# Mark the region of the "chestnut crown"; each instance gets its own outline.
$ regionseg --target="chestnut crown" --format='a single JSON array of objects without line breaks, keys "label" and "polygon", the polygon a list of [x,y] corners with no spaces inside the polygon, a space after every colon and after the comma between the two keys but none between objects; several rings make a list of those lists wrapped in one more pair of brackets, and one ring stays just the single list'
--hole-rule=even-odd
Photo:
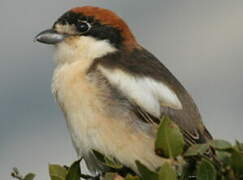
[{"label": "chestnut crown", "polygon": [[128,26],[120,17],[113,12],[109,10],[97,7],[87,6],[82,7],[77,7],[70,10],[62,15],[53,25],[53,29],[59,33],[70,35],[90,36],[96,39],[101,40],[106,40],[108,41],[117,48],[128,47],[132,47],[137,45],[136,40]]}]

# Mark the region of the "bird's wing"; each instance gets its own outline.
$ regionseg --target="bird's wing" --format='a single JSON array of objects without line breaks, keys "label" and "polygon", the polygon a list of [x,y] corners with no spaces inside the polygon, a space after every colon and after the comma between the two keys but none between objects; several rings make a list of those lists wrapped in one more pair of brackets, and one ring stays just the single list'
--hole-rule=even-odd
[{"label": "bird's wing", "polygon": [[127,73],[120,69],[111,70],[103,67],[98,67],[101,71],[109,81],[109,82],[121,91],[125,96],[129,98],[130,101],[135,103],[143,109],[156,117],[160,117],[160,106],[170,107],[174,109],[183,109],[182,105],[179,99],[174,91],[170,89],[167,85],[161,82],[155,80],[149,77],[137,77]]},{"label": "bird's wing", "polygon": [[138,49],[126,54],[122,53],[114,54],[101,59],[98,68],[108,81],[112,85],[118,89],[134,106],[141,119],[149,123],[155,122],[158,123],[162,115],[169,115],[179,126],[189,144],[203,142],[211,138],[211,136],[202,124],[200,115],[196,106],[191,98],[185,89],[160,61],[156,59],[153,55],[144,49]]}]

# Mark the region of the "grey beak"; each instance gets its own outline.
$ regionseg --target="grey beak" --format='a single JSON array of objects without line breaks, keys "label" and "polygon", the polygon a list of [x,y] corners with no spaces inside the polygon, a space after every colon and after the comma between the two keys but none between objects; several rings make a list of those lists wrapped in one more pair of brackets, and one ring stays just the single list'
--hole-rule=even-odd
[{"label": "grey beak", "polygon": [[49,30],[45,30],[40,33],[37,36],[36,35],[34,40],[42,43],[49,44],[56,44],[64,40],[67,35],[63,34],[61,34],[57,32],[52,29],[47,29]]}]

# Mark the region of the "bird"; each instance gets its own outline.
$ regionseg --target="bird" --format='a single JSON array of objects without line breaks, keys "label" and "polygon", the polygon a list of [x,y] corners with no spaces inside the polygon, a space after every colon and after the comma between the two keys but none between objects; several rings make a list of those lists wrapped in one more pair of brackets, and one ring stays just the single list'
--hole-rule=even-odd
[{"label": "bird", "polygon": [[169,116],[179,127],[185,139],[186,145],[205,143],[213,138],[204,125],[199,110],[191,96],[183,86],[161,61],[139,43],[125,21],[113,11],[104,8],[91,6],[83,6],[70,9],[55,21],[52,28],[42,31],[35,37],[36,41],[54,46],[54,60],[56,65],[53,73],[52,86],[52,92],[64,115],[71,137],[74,146],[78,155],[84,158],[88,168],[93,173],[98,174],[103,171],[103,167],[95,156],[93,150],[97,151],[108,157],[112,157],[134,171],[138,172],[135,161],[138,161],[153,170],[169,160],[155,154],[154,147],[157,130],[162,116]]}]

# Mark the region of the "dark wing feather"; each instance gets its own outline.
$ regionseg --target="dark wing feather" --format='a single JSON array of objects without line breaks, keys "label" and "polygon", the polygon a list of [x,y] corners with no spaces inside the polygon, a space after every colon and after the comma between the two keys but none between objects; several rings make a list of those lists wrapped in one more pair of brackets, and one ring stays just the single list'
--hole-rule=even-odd
[{"label": "dark wing feather", "polygon": [[[186,128],[179,120],[179,124],[177,123],[179,126],[183,135],[184,135],[185,141],[187,145],[197,144],[200,143],[204,143],[211,139],[212,139],[212,137],[208,131],[203,125],[203,127],[202,129],[198,129],[190,130],[186,129]],[[157,125],[160,123],[160,119],[153,116],[147,112],[143,110],[138,106],[137,105],[134,109],[134,111],[140,120],[146,123],[157,124]],[[170,114],[168,110],[167,113],[162,114],[161,116],[166,115],[170,116],[172,120],[174,120],[176,113],[175,114],[171,113]]]},{"label": "dark wing feather", "polygon": [[[97,60],[95,65],[100,64],[106,68],[115,69],[120,69],[136,77],[149,77],[165,84],[176,93],[183,107],[181,110],[175,109],[169,107],[161,106],[161,116],[166,115],[170,116],[180,128],[185,137],[187,144],[203,143],[213,138],[202,123],[200,114],[193,100],[186,90],[167,68],[155,57],[145,49],[140,47],[131,51],[119,51],[113,54],[110,54]],[[152,124],[154,123],[158,124],[161,117],[154,117],[141,107],[131,103],[135,107],[134,111],[141,121]]]}]

